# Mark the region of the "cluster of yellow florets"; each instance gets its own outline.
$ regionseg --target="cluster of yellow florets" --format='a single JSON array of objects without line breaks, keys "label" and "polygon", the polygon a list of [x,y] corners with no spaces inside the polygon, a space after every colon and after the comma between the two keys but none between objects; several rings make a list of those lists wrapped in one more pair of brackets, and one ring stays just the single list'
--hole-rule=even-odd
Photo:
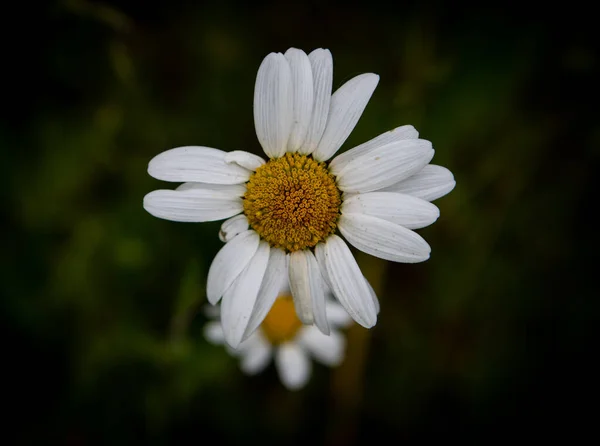
[{"label": "cluster of yellow florets", "polygon": [[244,200],[244,212],[248,219],[251,227],[272,246],[290,251],[313,247],[335,231],[340,212],[341,197],[333,176],[328,170],[324,163],[320,163],[305,155],[286,153],[283,157],[271,160],[257,169],[248,182]]}]

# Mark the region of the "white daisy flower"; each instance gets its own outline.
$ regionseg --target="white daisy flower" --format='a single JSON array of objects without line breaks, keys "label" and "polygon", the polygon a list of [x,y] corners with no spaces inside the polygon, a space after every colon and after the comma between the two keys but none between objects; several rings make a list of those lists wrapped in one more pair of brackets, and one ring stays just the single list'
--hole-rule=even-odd
[{"label": "white daisy flower", "polygon": [[[232,355],[240,358],[240,366],[243,372],[249,375],[257,374],[266,368],[273,357],[280,380],[290,391],[304,387],[310,377],[312,367],[311,358],[329,367],[337,366],[342,362],[345,352],[346,343],[344,335],[339,329],[347,326],[352,323],[352,319],[340,305],[326,298],[327,319],[331,328],[329,335],[325,335],[313,325],[305,325],[298,319],[293,300],[288,287],[284,286],[258,329],[234,349],[225,344],[227,351]],[[219,321],[209,321],[204,328],[205,339],[214,344],[221,345],[226,342],[225,333]],[[206,312],[209,317],[218,318],[219,306],[209,308]]]},{"label": "white daisy flower", "polygon": [[332,55],[327,49],[316,49],[308,55],[292,47],[285,54],[271,53],[263,61],[258,71],[254,99],[254,115],[257,137],[269,160],[244,151],[225,152],[214,148],[196,146],[178,147],[159,154],[149,162],[148,173],[159,180],[183,183],[175,190],[155,190],[144,197],[144,208],[155,217],[184,222],[201,222],[225,219],[219,235],[225,245],[216,256],[208,272],[207,297],[213,306],[222,299],[221,319],[227,343],[235,348],[260,325],[277,296],[277,282],[289,261],[289,280],[297,315],[304,324],[315,324],[325,335],[330,332],[321,281],[325,281],[339,302],[356,322],[368,329],[376,324],[377,314],[373,291],[366,282],[347,244],[336,232],[357,248],[371,255],[395,262],[420,262],[429,259],[430,247],[414,230],[432,224],[439,216],[439,209],[429,202],[450,192],[456,186],[452,173],[444,167],[429,164],[434,154],[431,142],[418,138],[418,133],[410,124],[399,127],[332,158],[352,131],[379,81],[378,75],[367,73],[352,78],[332,94]]}]

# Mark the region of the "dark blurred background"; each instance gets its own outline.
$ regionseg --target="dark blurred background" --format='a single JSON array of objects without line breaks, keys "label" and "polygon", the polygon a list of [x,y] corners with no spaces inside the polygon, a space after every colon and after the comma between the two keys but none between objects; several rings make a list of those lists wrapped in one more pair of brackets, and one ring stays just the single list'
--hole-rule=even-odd
[{"label": "dark blurred background", "polygon": [[[411,444],[441,438],[473,444],[492,443],[500,439],[549,440],[564,435],[571,445],[592,429],[598,418],[595,359],[598,349],[590,338],[598,316],[596,199],[600,133],[597,123],[599,56],[594,15],[574,3],[533,8],[499,2],[469,7],[440,2],[337,4],[312,1],[294,5],[284,3],[168,2],[66,0],[6,7],[2,19],[3,110],[0,124],[2,208],[1,326],[5,348],[2,357],[5,444],[115,445],[128,444],[169,444],[180,441],[234,443],[351,445],[383,439]],[[346,362],[334,370],[317,365],[307,388],[289,393],[279,382],[272,365],[258,377],[245,377],[224,349],[208,344],[202,336],[205,276],[220,243],[216,235],[221,223],[185,224],[154,219],[142,209],[142,196],[166,185],[146,175],[147,162],[161,151],[186,144],[260,152],[253,127],[252,104],[255,75],[262,58],[271,51],[284,52],[290,45],[306,50],[329,48],[334,56],[334,88],[362,71],[379,73],[380,83],[344,150],[402,124],[413,124],[436,148],[435,162],[454,172],[458,187],[436,203],[442,215],[434,225],[419,231],[432,246],[431,260],[417,265],[393,264],[356,253],[358,260],[380,295],[382,309],[378,325],[371,330],[350,327]]]}]

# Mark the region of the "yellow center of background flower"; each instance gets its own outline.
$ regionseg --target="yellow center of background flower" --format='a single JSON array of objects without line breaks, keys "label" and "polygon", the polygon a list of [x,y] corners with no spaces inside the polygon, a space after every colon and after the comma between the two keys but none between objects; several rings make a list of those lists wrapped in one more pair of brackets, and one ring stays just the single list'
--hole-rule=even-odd
[{"label": "yellow center of background flower", "polygon": [[290,252],[312,247],[334,232],[340,213],[341,197],[333,176],[324,163],[320,163],[305,155],[286,153],[283,157],[271,160],[257,169],[250,178],[244,198],[244,212],[252,228],[273,247],[284,249]]},{"label": "yellow center of background flower", "polygon": [[261,328],[264,334],[272,344],[280,344],[286,341],[292,340],[296,335],[298,331],[302,326],[302,322],[297,317],[292,297],[288,295],[283,295],[276,299],[272,307],[262,323]]}]

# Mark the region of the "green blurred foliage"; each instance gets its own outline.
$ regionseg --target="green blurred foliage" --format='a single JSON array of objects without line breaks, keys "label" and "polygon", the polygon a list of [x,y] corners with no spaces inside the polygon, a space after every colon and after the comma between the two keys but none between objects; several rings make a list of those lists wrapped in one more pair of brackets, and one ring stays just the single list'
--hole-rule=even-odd
[{"label": "green blurred foliage", "polygon": [[[548,421],[583,423],[591,413],[576,411],[576,395],[588,390],[591,330],[598,307],[590,270],[596,234],[589,209],[600,140],[593,97],[597,92],[598,52],[585,26],[569,29],[561,11],[534,13],[491,5],[466,9],[437,2],[363,8],[313,2],[301,4],[165,3],[65,0],[20,13],[37,35],[35,42],[20,41],[9,54],[20,68],[9,72],[19,98],[9,97],[0,129],[4,233],[2,267],[2,324],[9,353],[3,362],[17,393],[7,399],[15,422],[6,437],[18,444],[166,444],[190,438],[199,443],[213,435],[229,444],[260,438],[262,443],[359,444],[376,432],[398,442],[448,437],[478,444],[501,431],[509,435],[519,429],[537,437],[553,433]],[[438,202],[442,216],[435,225],[419,231],[432,246],[432,258],[421,265],[392,264],[356,252],[357,259],[380,295],[382,313],[375,329],[350,328],[347,361],[335,371],[317,365],[308,388],[292,394],[281,386],[272,367],[257,377],[245,377],[225,350],[208,344],[202,336],[205,275],[221,244],[217,237],[219,223],[183,224],[154,219],[142,209],[142,197],[151,190],[168,186],[146,175],[147,162],[162,150],[186,144],[260,152],[253,125],[252,104],[255,73],[264,55],[290,47],[331,49],[334,57],[334,88],[358,73],[372,71],[382,76],[379,86],[344,150],[397,126],[412,123],[436,148],[435,162],[454,171],[458,187]],[[25,71],[36,80],[25,82]]]}]

